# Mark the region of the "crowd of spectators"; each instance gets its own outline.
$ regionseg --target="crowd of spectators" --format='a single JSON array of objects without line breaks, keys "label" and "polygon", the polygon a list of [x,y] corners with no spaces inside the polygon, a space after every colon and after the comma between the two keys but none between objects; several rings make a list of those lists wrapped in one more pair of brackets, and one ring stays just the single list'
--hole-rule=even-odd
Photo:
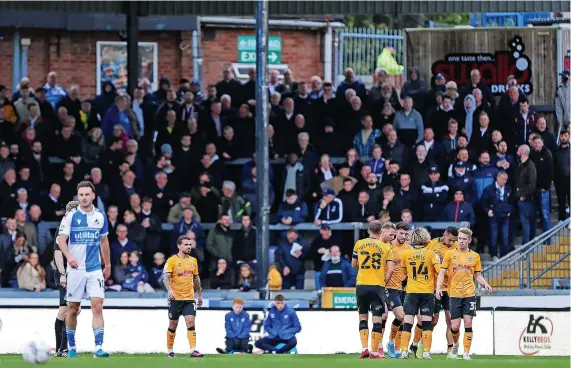
[{"label": "crowd of spectators", "polygon": [[[507,79],[507,93],[496,99],[476,69],[472,71],[470,84],[460,85],[440,73],[425,81],[415,68],[408,73],[409,79],[400,89],[390,84],[383,68],[375,71],[374,84],[369,90],[349,67],[344,72],[345,79],[336,87],[316,76],[309,81],[295,79],[291,70],[286,70],[281,81],[276,69],[269,72],[268,86],[270,117],[268,129],[270,160],[274,160],[269,172],[272,222],[289,226],[309,221],[317,226],[314,234],[303,234],[294,229],[273,234],[276,264],[271,269],[270,287],[303,288],[306,265],[313,261],[316,286],[351,286],[355,276],[345,261],[351,250],[352,235],[332,231],[330,225],[345,222],[366,222],[372,220],[418,222],[469,222],[476,232],[478,252],[489,252],[494,260],[507,253],[514,240],[515,228],[522,226],[523,243],[534,237],[538,212],[543,232],[549,229],[550,187],[555,180],[560,220],[569,216],[569,162],[568,101],[569,71],[563,72],[557,100],[557,118],[563,129],[557,138],[547,128],[546,118],[535,112],[513,76]],[[155,92],[143,78],[131,95],[119,95],[111,83],[103,83],[101,94],[87,99],[78,86],[60,86],[56,72],[49,72],[46,84],[33,89],[31,80],[24,77],[12,95],[0,84],[0,216],[6,219],[0,237],[0,268],[3,285],[38,291],[51,286],[52,235],[48,222],[60,220],[79,180],[91,180],[97,188],[96,206],[108,214],[113,271],[108,289],[153,292],[162,288],[162,266],[166,258],[175,251],[174,238],[185,233],[194,240],[193,255],[198,259],[200,271],[212,288],[249,290],[256,282],[256,229],[252,224],[257,216],[255,133],[255,69],[251,69],[246,84],[234,79],[231,68],[225,67],[220,82],[201,88],[200,81],[181,79],[176,87],[164,76]],[[172,232],[163,232],[162,223],[173,224]],[[248,161],[239,167],[231,162],[238,158]],[[216,224],[212,230],[204,230],[203,223]],[[240,230],[230,230],[231,223],[240,224]]]}]

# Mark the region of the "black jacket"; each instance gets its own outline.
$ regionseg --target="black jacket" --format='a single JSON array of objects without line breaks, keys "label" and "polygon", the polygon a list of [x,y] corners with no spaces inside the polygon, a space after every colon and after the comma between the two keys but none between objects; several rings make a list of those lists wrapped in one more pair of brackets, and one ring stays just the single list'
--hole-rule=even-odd
[{"label": "black jacket", "polygon": [[555,172],[555,176],[556,180],[560,178],[563,178],[568,181],[570,176],[570,165],[571,167],[570,158],[570,146],[569,144],[565,147],[559,146],[556,151],[554,156]]},{"label": "black jacket", "polygon": [[504,186],[504,193],[503,200],[500,200],[500,192],[496,187],[495,183],[485,188],[482,196],[480,200],[482,207],[486,216],[489,210],[493,210],[493,218],[503,218],[508,217],[509,214],[513,212],[513,200],[512,189],[507,186],[508,185]]},{"label": "black jacket", "polygon": [[525,163],[519,164],[516,170],[514,185],[516,199],[523,196],[527,200],[531,199],[536,188],[537,176],[537,172],[534,164],[529,158]]},{"label": "black jacket", "polygon": [[321,260],[322,254],[317,253],[320,248],[324,248],[328,250],[334,245],[340,245],[337,238],[333,234],[330,238],[326,240],[319,236],[314,239],[311,244],[308,256],[308,259],[311,259],[313,262],[314,270],[318,272],[320,271],[324,262]]},{"label": "black jacket", "polygon": [[256,231],[255,227],[250,226],[249,230],[241,227],[241,229],[233,233],[233,248],[232,246],[233,259],[235,262],[240,261],[246,262],[250,262],[256,259]]},{"label": "black jacket", "polygon": [[536,190],[550,190],[554,175],[553,158],[551,152],[548,148],[544,147],[540,152],[533,150],[531,153],[530,158],[533,162],[537,171],[537,175]]}]

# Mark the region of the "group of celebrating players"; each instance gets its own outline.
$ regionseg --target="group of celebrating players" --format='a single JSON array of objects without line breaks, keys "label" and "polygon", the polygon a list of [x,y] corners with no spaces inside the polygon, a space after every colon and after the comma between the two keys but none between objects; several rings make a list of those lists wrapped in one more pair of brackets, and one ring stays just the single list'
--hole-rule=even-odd
[{"label": "group of celebrating players", "polygon": [[[418,226],[411,232],[407,223],[383,223],[376,220],[369,223],[369,238],[359,240],[354,246],[351,265],[358,268],[356,291],[362,352],[359,358],[384,359],[382,341],[389,309],[394,313],[387,349],[388,355],[392,358],[408,359],[409,355],[408,344],[410,340],[415,316],[417,320],[414,336],[410,351],[416,358],[431,359],[432,332],[439,319],[440,310],[444,308],[447,327],[448,359],[457,359],[458,353],[461,320],[464,320],[463,359],[469,360],[473,334],[471,321],[476,314],[476,288],[474,279],[490,293],[492,289],[481,274],[482,268],[479,254],[470,250],[469,245],[472,239],[472,231],[467,228],[448,227],[442,237],[432,239],[427,229]],[[372,328],[371,345],[369,350],[369,311],[372,315]]]},{"label": "group of celebrating players", "polygon": [[[463,359],[470,359],[470,349],[473,335],[472,320],[476,313],[476,288],[474,279],[490,293],[492,289],[481,274],[482,268],[479,254],[469,249],[473,231],[467,228],[448,227],[442,237],[431,240],[430,232],[420,226],[411,232],[407,223],[383,223],[376,220],[369,223],[369,237],[358,241],[353,248],[352,265],[358,269],[356,289],[362,350],[360,358],[384,359],[382,340],[389,309],[394,313],[387,349],[389,357],[405,359],[409,356],[408,344],[410,339],[415,316],[417,320],[411,351],[418,358],[431,359],[432,330],[438,321],[441,307],[445,311],[447,328],[448,358],[455,359],[458,355],[460,324],[464,320]],[[93,329],[96,347],[94,357],[101,359],[110,355],[102,349],[104,332],[103,307],[105,282],[110,275],[110,255],[108,238],[108,222],[105,213],[94,207],[95,188],[91,182],[79,183],[77,191],[78,202],[69,202],[64,217],[57,232],[54,257],[58,273],[57,279],[60,289],[60,307],[55,325],[58,356],[76,357],[75,329],[82,299],[90,298],[93,317]],[[167,357],[174,357],[173,347],[179,316],[185,319],[192,358],[204,356],[196,348],[195,314],[202,303],[201,286],[196,259],[190,256],[193,240],[186,236],[177,238],[178,253],[168,259],[165,266],[164,281],[168,294],[168,312],[170,321],[167,333]],[[368,320],[369,312],[372,312],[372,333],[370,350]]]}]

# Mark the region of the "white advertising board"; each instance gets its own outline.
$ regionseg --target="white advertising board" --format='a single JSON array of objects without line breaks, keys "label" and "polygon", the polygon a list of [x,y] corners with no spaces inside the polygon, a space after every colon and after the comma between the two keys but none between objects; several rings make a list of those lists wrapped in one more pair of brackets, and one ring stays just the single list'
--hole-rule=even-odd
[{"label": "white advertising board", "polygon": [[[139,310],[133,309],[108,309],[104,311],[105,323],[105,348],[111,352],[140,353],[165,353],[166,332],[168,324],[168,317],[166,309]],[[298,315],[303,330],[297,335],[299,354],[317,354],[356,353],[361,351],[358,329],[357,311],[299,311]],[[23,345],[33,339],[45,341],[52,348],[55,344],[53,327],[57,309],[37,308],[20,309],[14,308],[0,309],[0,318],[4,322],[0,334],[0,353],[19,353]],[[224,343],[224,319],[225,311],[209,310],[199,310],[196,318],[197,347],[202,353],[215,354],[216,347],[222,347]],[[478,355],[491,355],[493,351],[493,311],[479,311],[474,323],[474,338],[471,352]],[[80,352],[94,350],[94,341],[91,325],[91,310],[85,309],[80,313],[76,335],[76,343]],[[432,351],[435,353],[445,353],[447,346],[445,335],[445,320],[442,312],[438,326],[434,329]],[[178,333],[174,347],[175,352],[185,353],[189,351],[184,322],[180,319],[178,329]],[[261,311],[250,312],[254,323],[252,329],[252,339],[258,339],[263,335],[259,329],[264,315]],[[390,314],[384,339],[384,345],[388,340],[392,319]]]}]

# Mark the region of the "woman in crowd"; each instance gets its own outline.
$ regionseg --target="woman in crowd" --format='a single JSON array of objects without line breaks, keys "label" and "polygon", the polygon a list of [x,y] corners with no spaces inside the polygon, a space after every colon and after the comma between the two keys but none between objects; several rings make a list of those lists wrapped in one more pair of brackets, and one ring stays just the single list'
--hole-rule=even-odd
[{"label": "woman in crowd", "polygon": [[230,289],[234,288],[234,276],[232,270],[229,268],[227,260],[223,258],[220,258],[217,263],[217,267],[215,273],[211,278],[211,285],[210,285],[212,289]]},{"label": "woman in crowd", "polygon": [[17,232],[13,246],[6,251],[5,250],[3,273],[2,278],[5,285],[7,284],[12,287],[17,287],[17,272],[20,266],[26,262],[34,250],[27,242],[26,235],[21,232]]},{"label": "woman in crowd", "polygon": [[22,264],[18,267],[17,278],[18,287],[26,290],[40,292],[46,288],[46,273],[42,266],[39,263],[39,255],[34,252],[29,254],[27,261],[20,263]]}]

